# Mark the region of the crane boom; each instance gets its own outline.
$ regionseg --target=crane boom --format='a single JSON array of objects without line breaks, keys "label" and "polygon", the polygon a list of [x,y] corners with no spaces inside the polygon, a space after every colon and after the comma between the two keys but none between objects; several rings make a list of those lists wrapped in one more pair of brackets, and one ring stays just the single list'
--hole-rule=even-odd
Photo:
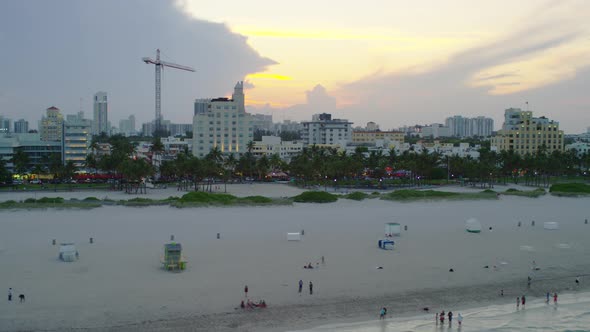
[{"label": "crane boom", "polygon": [[196,70],[187,66],[166,62],[160,60],[160,51],[161,50],[157,49],[156,58],[155,60],[151,58],[147,57],[143,57],[141,60],[147,64],[155,64],[155,129],[156,135],[159,135],[161,132],[161,122],[162,118],[161,111],[161,70],[163,67],[167,67],[193,72]]}]

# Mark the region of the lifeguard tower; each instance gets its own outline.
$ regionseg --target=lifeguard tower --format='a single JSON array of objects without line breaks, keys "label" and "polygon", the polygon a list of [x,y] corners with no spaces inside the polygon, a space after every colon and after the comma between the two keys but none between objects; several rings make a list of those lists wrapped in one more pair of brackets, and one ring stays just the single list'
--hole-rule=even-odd
[{"label": "lifeguard tower", "polygon": [[387,237],[400,236],[401,234],[401,225],[398,223],[386,223],[385,226],[385,236]]},{"label": "lifeguard tower", "polygon": [[182,247],[180,243],[176,243],[172,242],[164,245],[164,256],[162,259],[163,268],[170,271],[180,271],[185,270],[187,262],[182,254]]}]

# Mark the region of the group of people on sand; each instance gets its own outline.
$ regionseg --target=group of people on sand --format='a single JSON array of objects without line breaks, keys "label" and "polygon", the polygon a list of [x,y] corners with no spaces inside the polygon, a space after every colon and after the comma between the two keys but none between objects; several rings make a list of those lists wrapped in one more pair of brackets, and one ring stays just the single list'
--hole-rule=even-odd
[{"label": "group of people on sand", "polygon": [[[451,326],[454,316],[451,310],[446,315],[444,310],[439,313],[435,313],[435,321],[438,326],[439,321],[442,326],[445,322],[445,318],[448,318],[448,322]],[[457,321],[459,326],[462,326],[463,316],[459,313],[457,316]]]},{"label": "group of people on sand", "polygon": [[247,309],[266,308],[267,306],[265,300],[261,300],[257,303],[252,301],[248,298],[248,293],[249,289],[247,285],[244,288],[244,294],[247,299],[246,303],[244,300],[241,301],[240,306],[241,309]]},{"label": "group of people on sand", "polygon": [[249,299],[248,299],[245,304],[244,300],[241,301],[240,307],[243,309],[251,309],[262,308],[266,308],[267,306],[264,300],[261,300],[257,303],[254,302]]}]

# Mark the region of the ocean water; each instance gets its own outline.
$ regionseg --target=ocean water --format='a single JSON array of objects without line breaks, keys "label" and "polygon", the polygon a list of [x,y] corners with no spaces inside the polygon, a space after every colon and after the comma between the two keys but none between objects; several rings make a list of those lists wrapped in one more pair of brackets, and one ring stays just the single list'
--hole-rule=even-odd
[{"label": "ocean water", "polygon": [[[390,313],[393,317],[386,320],[376,320],[343,324],[335,324],[325,325],[306,330],[292,331],[290,332],[324,332],[328,331],[351,332],[383,332],[438,331],[552,331],[585,332],[590,331],[590,293],[560,294],[557,305],[553,305],[553,298],[548,305],[544,299],[527,299],[526,309],[516,309],[515,303],[475,308],[463,310],[452,310],[455,315],[451,326],[446,319],[443,325],[435,323],[434,313],[412,317],[400,318],[395,318],[395,313]],[[463,316],[463,322],[461,328],[456,321],[458,312]]]}]

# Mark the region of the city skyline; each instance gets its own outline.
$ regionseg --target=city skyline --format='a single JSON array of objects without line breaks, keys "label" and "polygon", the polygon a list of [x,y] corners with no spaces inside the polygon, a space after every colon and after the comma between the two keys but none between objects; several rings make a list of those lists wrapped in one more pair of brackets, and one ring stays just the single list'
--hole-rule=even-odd
[{"label": "city skyline", "polygon": [[[444,4],[427,1],[402,6],[398,2],[371,1],[362,7],[328,2],[313,5],[306,1],[289,5],[288,15],[276,15],[276,6],[265,1],[242,3],[221,2],[209,5],[187,0],[170,2],[142,1],[86,3],[62,2],[47,4],[43,2],[7,2],[0,26],[11,34],[0,34],[0,38],[10,51],[0,55],[4,63],[12,63],[0,84],[0,114],[15,120],[23,118],[33,125],[48,107],[56,104],[66,115],[80,110],[80,96],[84,99],[83,110],[89,113],[92,95],[98,90],[109,93],[109,117],[114,124],[134,113],[140,123],[153,120],[153,69],[141,64],[141,57],[161,47],[165,60],[187,64],[198,69],[194,75],[184,75],[168,71],[163,72],[162,111],[164,118],[174,122],[191,123],[194,98],[229,96],[231,82],[245,80],[247,112],[273,114],[276,122],[287,119],[300,121],[310,119],[312,114],[326,112],[360,125],[373,120],[385,130],[405,125],[441,122],[447,117],[459,114],[467,117],[486,116],[500,124],[505,108],[518,107],[557,120],[565,131],[571,133],[584,132],[590,122],[590,99],[584,92],[590,79],[589,35],[590,25],[582,15],[590,9],[590,4],[583,1],[538,2],[534,1],[480,3],[476,6],[464,1]],[[127,19],[132,14],[137,24],[129,26]],[[101,24],[106,15],[110,25]]]}]

